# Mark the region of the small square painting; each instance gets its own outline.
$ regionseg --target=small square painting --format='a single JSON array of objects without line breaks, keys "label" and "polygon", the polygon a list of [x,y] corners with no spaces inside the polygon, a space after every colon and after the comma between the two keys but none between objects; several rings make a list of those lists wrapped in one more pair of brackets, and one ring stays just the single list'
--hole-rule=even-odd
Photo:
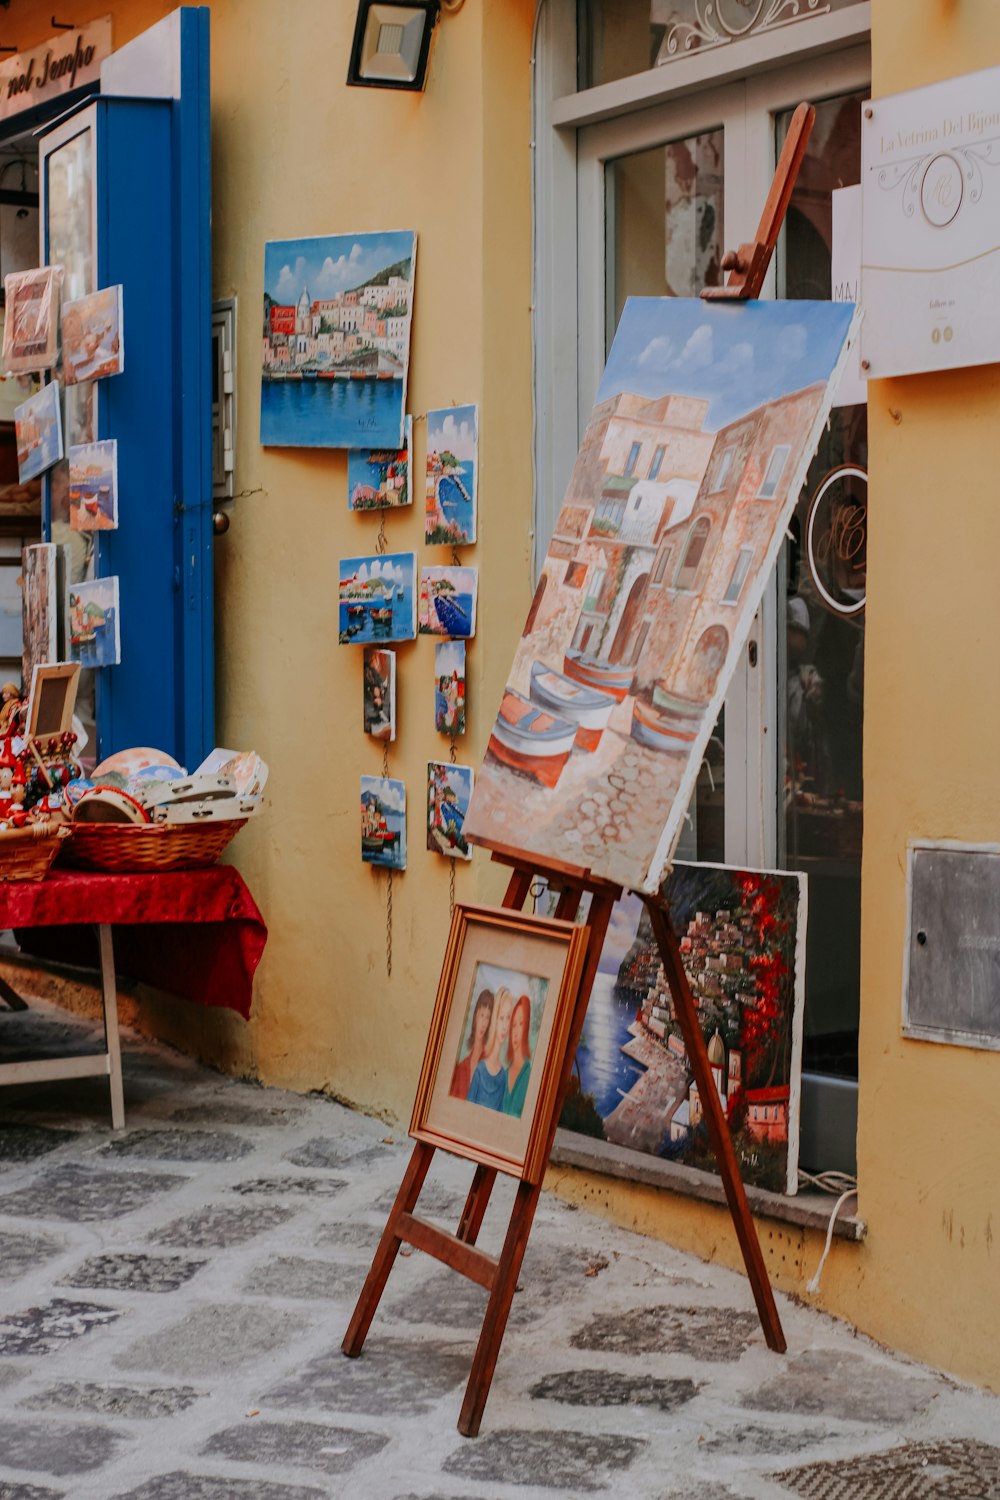
[{"label": "small square painting", "polygon": [[419,633],[460,638],[472,638],[475,633],[478,573],[476,568],[456,566],[432,566],[422,568],[420,574]]},{"label": "small square painting", "polygon": [[474,404],[428,412],[427,417],[426,470],[426,508],[425,537],[428,544],[457,546],[475,542],[478,465],[478,409]]},{"label": "small square painting", "polygon": [[408,415],[405,419],[405,436],[403,446],[348,450],[348,483],[349,509],[353,511],[383,510],[408,505],[413,501],[410,482],[412,441],[412,417]]},{"label": "small square painting", "polygon": [[474,783],[474,769],[450,763],[428,762],[428,777],[427,847],[431,851],[453,858],[471,860],[473,850],[464,838],[462,830]]},{"label": "small square painting", "polygon": [[377,643],[413,639],[416,633],[415,559],[414,553],[396,554],[386,553],[343,559],[339,563],[339,642],[359,644]]}]

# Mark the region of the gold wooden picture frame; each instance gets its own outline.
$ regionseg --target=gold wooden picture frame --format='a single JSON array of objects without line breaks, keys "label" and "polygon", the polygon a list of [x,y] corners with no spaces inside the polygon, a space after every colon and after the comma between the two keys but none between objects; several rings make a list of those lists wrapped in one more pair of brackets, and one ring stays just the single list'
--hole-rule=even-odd
[{"label": "gold wooden picture frame", "polygon": [[533,1184],[541,1181],[545,1168],[568,1035],[589,939],[588,930],[570,922],[534,916],[516,910],[459,903],[454,912],[410,1126],[410,1136]]},{"label": "gold wooden picture frame", "polygon": [[80,672],[80,663],[36,664],[33,670],[26,721],[25,738],[30,741],[61,735],[71,729]]}]

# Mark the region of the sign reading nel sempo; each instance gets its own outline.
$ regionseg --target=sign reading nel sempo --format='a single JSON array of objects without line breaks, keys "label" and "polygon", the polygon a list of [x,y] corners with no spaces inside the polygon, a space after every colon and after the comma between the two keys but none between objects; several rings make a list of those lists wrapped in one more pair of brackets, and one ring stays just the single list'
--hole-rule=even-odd
[{"label": "sign reading nel sempo", "polygon": [[111,17],[105,17],[51,39],[31,50],[16,55],[0,64],[0,119],[8,118],[99,79],[101,62],[111,53]]}]

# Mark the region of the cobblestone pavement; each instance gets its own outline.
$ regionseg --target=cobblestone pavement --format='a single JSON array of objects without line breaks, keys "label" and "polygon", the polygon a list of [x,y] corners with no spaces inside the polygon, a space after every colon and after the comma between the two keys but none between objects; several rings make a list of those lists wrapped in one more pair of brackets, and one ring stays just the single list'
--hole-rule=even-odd
[{"label": "cobblestone pavement", "polygon": [[[106,1085],[95,1079],[3,1091],[0,1105],[0,1500],[521,1500],[630,1495],[638,1500],[911,1500],[1000,1499],[1000,1401],[882,1350],[821,1314],[778,1298],[790,1350],[783,1358],[766,1350],[745,1281],[543,1196],[479,1438],[465,1441],[455,1428],[486,1294],[418,1252],[399,1258],[360,1360],[347,1361],[339,1346],[408,1154],[405,1137],[320,1097],[301,1097],[227,1079],[126,1034],[126,1132],[110,1132]],[[25,1014],[0,1014],[0,1046],[22,1048],[44,1036],[72,1048],[88,1026],[35,1001]],[[454,1228],[471,1169],[438,1153],[419,1210]],[[502,1183],[480,1242],[497,1246],[512,1192]]]}]

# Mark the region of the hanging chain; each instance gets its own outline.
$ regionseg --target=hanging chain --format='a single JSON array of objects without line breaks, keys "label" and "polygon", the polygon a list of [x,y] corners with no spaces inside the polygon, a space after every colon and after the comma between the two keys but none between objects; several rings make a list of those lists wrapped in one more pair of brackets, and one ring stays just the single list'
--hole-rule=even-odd
[{"label": "hanging chain", "polygon": [[462,561],[457,547],[453,544],[451,551],[451,560],[453,566],[458,567],[462,565]]},{"label": "hanging chain", "polygon": [[385,554],[388,546],[385,527],[385,509],[380,511],[379,529],[376,540],[375,548],[377,555],[381,556]]},{"label": "hanging chain", "polygon": [[[391,978],[392,966],[392,893],[393,871],[390,866],[386,872],[387,876],[386,889],[386,967],[387,977]],[[389,773],[388,746],[387,742],[383,741],[383,760],[382,765],[383,779],[388,781]]]},{"label": "hanging chain", "polygon": [[[450,858],[449,885],[450,916],[454,916],[455,904],[456,878],[456,858]],[[456,738],[453,732],[450,738],[449,760],[451,765],[457,765],[457,757]]]}]

